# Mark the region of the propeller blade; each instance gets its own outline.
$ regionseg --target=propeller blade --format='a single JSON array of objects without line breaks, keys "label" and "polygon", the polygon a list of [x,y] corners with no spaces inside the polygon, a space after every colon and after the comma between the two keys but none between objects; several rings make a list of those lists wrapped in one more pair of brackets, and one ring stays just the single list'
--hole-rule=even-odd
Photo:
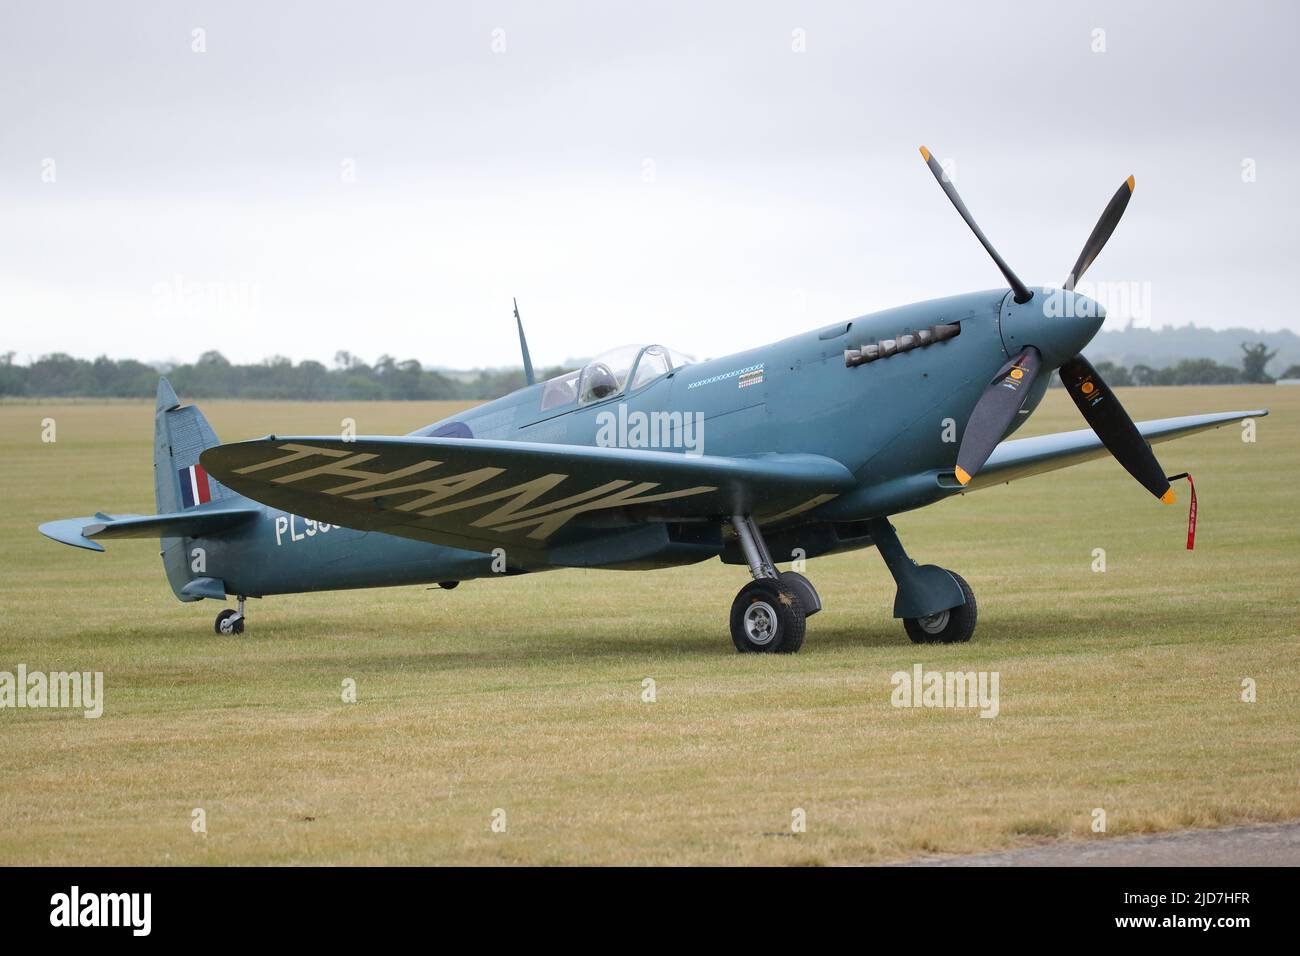
[{"label": "propeller blade", "polygon": [[978,473],[1003,437],[1022,406],[1041,368],[1042,359],[1039,350],[1030,345],[999,371],[976,405],[964,430],[955,468],[956,479],[964,486]]},{"label": "propeller blade", "polygon": [[1020,303],[1028,301],[1033,295],[996,250],[977,224],[939,163],[925,146],[921,146],[920,151],[928,166],[948,198],[994,261],[1015,294],[1015,302]]},{"label": "propeller blade", "polygon": [[1134,177],[1130,176],[1116,192],[1106,207],[1084,246],[1063,287],[1067,291],[1073,290],[1076,283],[1100,253],[1113,233],[1128,204],[1135,187]]},{"label": "propeller blade", "polygon": [[1141,436],[1129,415],[1089,361],[1080,354],[1060,367],[1061,380],[1079,410],[1106,447],[1125,469],[1152,494],[1167,505],[1175,503],[1176,495],[1146,440]]}]

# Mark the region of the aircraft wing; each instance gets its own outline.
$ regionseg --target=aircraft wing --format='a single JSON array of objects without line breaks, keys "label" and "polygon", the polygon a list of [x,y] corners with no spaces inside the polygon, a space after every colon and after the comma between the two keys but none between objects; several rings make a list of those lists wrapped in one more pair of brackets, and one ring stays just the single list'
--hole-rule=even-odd
[{"label": "aircraft wing", "polygon": [[[984,466],[965,490],[975,490],[1032,475],[1048,472],[1109,455],[1099,438],[1090,428],[1073,431],[1006,441],[998,445]],[[1248,418],[1256,418],[1268,415],[1267,409],[1176,417],[1135,423],[1139,432],[1153,445]]]},{"label": "aircraft wing", "polygon": [[504,548],[512,562],[554,563],[557,550],[573,554],[602,540],[650,522],[669,522],[746,513],[775,515],[825,500],[854,486],[854,477],[843,464],[822,456],[797,454],[748,457],[694,456],[672,452],[442,437],[368,437],[346,442],[336,437],[271,438],[221,445],[203,452],[201,465],[226,486],[261,503],[322,521],[482,552]]}]

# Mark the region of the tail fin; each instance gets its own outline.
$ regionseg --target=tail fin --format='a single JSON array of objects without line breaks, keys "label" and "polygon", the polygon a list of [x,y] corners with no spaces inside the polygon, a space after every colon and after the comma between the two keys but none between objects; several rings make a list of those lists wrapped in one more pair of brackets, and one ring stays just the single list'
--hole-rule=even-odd
[{"label": "tail fin", "polygon": [[[194,406],[183,407],[165,377],[158,384],[155,419],[154,465],[157,515],[104,515],[47,521],[37,530],[55,541],[95,551],[105,550],[95,538],[134,538],[160,536],[164,571],[175,594],[181,601],[197,601],[205,597],[225,598],[224,581],[208,576],[206,548],[203,543],[191,548],[192,541],[237,532],[241,526],[261,516],[263,507],[235,493],[207,475],[198,462],[202,453],[220,442],[202,413]],[[216,507],[199,507],[212,502],[222,502]]]},{"label": "tail fin", "polygon": [[[154,462],[156,502],[158,515],[170,515],[211,502],[240,497],[206,474],[198,462],[202,451],[221,443],[197,406],[181,406],[178,396],[164,377],[158,384],[155,419]],[[194,576],[204,574],[204,569],[190,566],[194,558],[187,544],[187,538],[166,532],[172,529],[162,527],[161,532],[161,554],[168,581],[177,597],[186,601],[199,600],[183,591]]]},{"label": "tail fin", "polygon": [[158,514],[173,513],[225,498],[235,497],[234,493],[206,474],[199,463],[200,453],[221,443],[201,411],[193,405],[182,406],[175,392],[165,378],[161,378],[158,386],[156,406],[154,458],[156,505]]}]

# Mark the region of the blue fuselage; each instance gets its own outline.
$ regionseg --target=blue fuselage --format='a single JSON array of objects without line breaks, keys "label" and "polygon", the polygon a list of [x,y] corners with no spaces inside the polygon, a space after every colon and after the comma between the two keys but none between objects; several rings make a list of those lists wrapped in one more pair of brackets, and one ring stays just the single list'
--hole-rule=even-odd
[{"label": "blue fuselage", "polygon": [[[1030,343],[1039,349],[1049,370],[1077,353],[1101,325],[1100,310],[1078,309],[1073,294],[1040,289],[1029,302],[1017,306],[1005,289],[966,294],[878,312],[747,351],[684,366],[601,400],[554,402],[541,382],[411,433],[593,446],[614,429],[620,438],[659,412],[658,448],[688,454],[746,457],[774,453],[810,453],[835,459],[850,469],[859,483],[854,490],[810,507],[800,519],[801,540],[823,543],[817,554],[868,544],[855,526],[864,520],[927,505],[959,490],[952,476],[958,436],[985,388],[1011,356]],[[383,534],[330,527],[266,507],[264,518],[210,544],[208,573],[224,578],[228,592],[251,595],[462,580],[509,571],[493,556]],[[906,332],[946,324],[959,325],[956,337],[853,367],[847,365],[844,351]],[[690,547],[670,547],[641,566],[681,564],[727,553],[705,536]],[[1047,388],[1050,374],[1040,375],[1009,434],[1034,410]],[[1052,298],[1066,297],[1064,318],[1052,314]]]}]

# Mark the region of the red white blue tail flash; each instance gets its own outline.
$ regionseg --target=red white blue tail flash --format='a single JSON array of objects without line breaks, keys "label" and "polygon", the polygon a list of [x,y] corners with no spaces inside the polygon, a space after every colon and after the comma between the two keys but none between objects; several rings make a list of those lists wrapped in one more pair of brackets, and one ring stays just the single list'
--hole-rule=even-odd
[{"label": "red white blue tail flash", "polygon": [[210,478],[200,465],[196,464],[178,471],[183,508],[189,508],[201,504],[208,503],[211,499]]}]

